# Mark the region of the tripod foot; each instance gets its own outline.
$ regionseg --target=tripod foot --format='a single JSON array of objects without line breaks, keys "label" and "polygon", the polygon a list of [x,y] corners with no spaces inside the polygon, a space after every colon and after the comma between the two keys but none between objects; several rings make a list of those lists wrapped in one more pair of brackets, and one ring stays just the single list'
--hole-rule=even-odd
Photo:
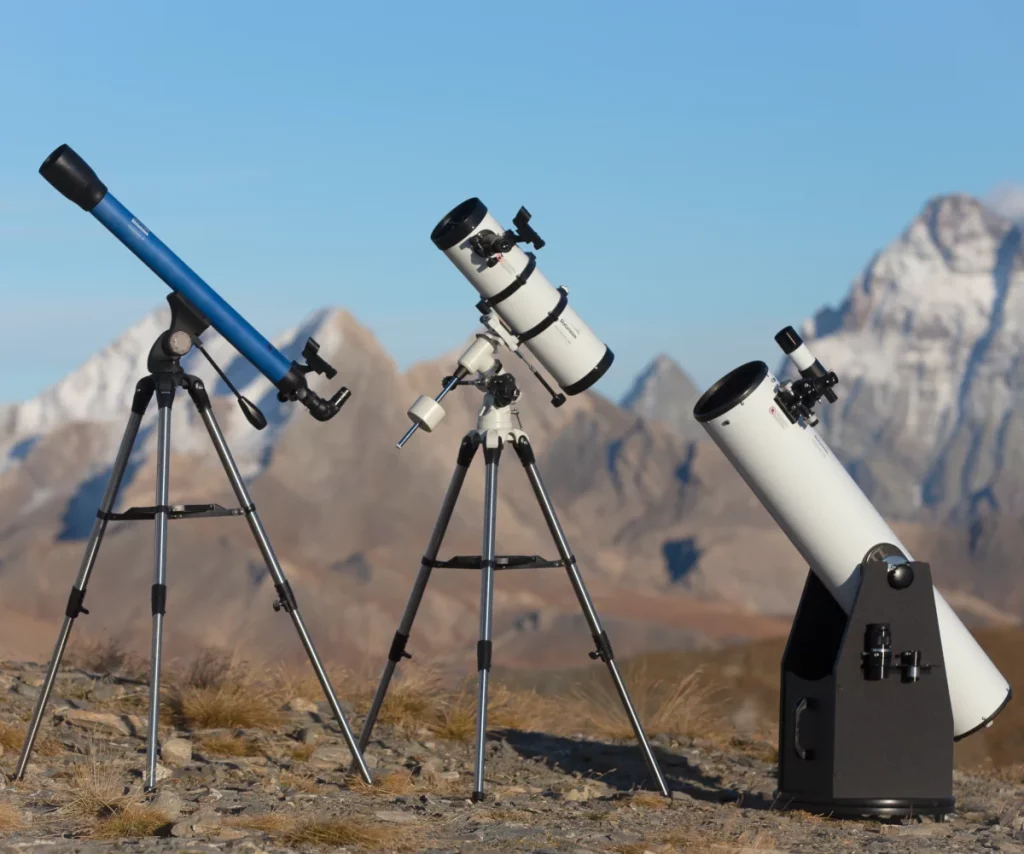
[{"label": "tripod foot", "polygon": [[485,801],[486,797],[485,793],[481,791],[474,791],[472,794],[472,802],[479,803]]}]

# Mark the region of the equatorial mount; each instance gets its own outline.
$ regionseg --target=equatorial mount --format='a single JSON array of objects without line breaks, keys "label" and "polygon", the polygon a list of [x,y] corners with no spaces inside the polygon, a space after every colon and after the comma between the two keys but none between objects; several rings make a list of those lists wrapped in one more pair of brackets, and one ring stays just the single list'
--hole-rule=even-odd
[{"label": "equatorial mount", "polygon": [[510,230],[499,234],[488,229],[482,230],[472,237],[469,242],[474,252],[487,259],[486,263],[488,267],[494,267],[499,261],[498,256],[508,252],[519,243],[532,244],[537,251],[544,247],[545,242],[529,224],[531,215],[525,207],[521,207],[512,222],[519,232]]}]

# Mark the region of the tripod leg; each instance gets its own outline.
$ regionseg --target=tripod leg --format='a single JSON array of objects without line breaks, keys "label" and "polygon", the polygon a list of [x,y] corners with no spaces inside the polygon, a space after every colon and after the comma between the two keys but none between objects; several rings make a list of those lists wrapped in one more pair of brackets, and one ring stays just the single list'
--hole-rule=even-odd
[{"label": "tripod leg", "polygon": [[147,773],[145,787],[151,791],[156,788],[156,770],[159,735],[158,730],[160,703],[160,678],[162,658],[162,632],[166,598],[166,580],[169,479],[171,414],[175,391],[174,385],[168,384],[157,389],[158,422],[155,531],[154,580],[151,591],[152,619],[151,671],[147,741]]},{"label": "tripod leg", "polygon": [[295,597],[275,554],[222,432],[213,414],[208,394],[203,383],[194,379],[189,388],[189,392],[203,420],[237,498],[246,515],[252,533],[261,552],[278,594],[279,598],[276,608],[283,608],[290,616],[327,700],[338,723],[364,782],[371,783],[372,779],[328,676],[323,666],[299,611]]},{"label": "tripod leg", "polygon": [[529,440],[524,436],[515,442],[514,447],[526,472],[561,558],[565,562],[569,578],[589,626],[597,648],[592,657],[599,658],[606,663],[615,687],[644,756],[647,765],[661,793],[669,797],[669,791],[628,692],[615,663],[611,645],[584,584],[582,577],[536,466],[535,456]]},{"label": "tripod leg", "polygon": [[481,584],[480,639],[477,650],[478,674],[478,703],[476,729],[476,753],[473,800],[477,802],[484,800],[484,766],[486,745],[488,682],[492,651],[492,622],[495,557],[498,466],[502,447],[500,443],[495,449],[484,447],[485,471],[485,490],[483,535],[481,557]]},{"label": "tripod leg", "polygon": [[89,613],[83,606],[87,585],[95,564],[103,537],[132,452],[142,418],[153,395],[153,381],[148,376],[137,384],[130,417],[117,453],[77,577],[69,596],[63,624],[48,667],[47,673],[28,728],[14,778],[23,778],[55,680],[75,620],[81,613]]},{"label": "tripod leg", "polygon": [[469,467],[479,445],[474,437],[468,436],[463,439],[459,452],[456,466],[446,493],[421,565],[401,619],[399,627],[392,642],[391,650],[360,735],[359,746],[363,751],[368,743],[397,665],[403,657],[410,657],[405,650],[415,618],[432,571],[432,563],[436,558],[452,516]]}]

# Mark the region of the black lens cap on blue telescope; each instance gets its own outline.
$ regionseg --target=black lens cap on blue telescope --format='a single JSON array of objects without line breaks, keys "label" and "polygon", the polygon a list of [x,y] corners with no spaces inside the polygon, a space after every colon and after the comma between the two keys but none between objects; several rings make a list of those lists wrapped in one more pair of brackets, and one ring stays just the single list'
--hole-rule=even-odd
[{"label": "black lens cap on blue telescope", "polygon": [[86,211],[90,211],[107,195],[107,188],[88,165],[70,146],[63,144],[49,155],[40,167],[39,172],[49,183],[63,195]]}]

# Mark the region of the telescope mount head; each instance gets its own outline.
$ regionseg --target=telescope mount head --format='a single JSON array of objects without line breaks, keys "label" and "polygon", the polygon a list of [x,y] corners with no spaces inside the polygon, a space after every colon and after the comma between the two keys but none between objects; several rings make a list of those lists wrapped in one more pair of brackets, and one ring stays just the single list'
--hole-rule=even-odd
[{"label": "telescope mount head", "polygon": [[263,430],[267,425],[266,417],[254,403],[242,395],[222,370],[202,344],[199,336],[210,327],[210,322],[187,300],[177,292],[173,292],[166,297],[171,309],[171,321],[168,329],[156,339],[149,353],[147,367],[152,375],[168,378],[175,383],[186,380],[187,376],[180,363],[181,358],[188,354],[194,346],[200,351],[234,395],[247,421],[257,430]]}]

